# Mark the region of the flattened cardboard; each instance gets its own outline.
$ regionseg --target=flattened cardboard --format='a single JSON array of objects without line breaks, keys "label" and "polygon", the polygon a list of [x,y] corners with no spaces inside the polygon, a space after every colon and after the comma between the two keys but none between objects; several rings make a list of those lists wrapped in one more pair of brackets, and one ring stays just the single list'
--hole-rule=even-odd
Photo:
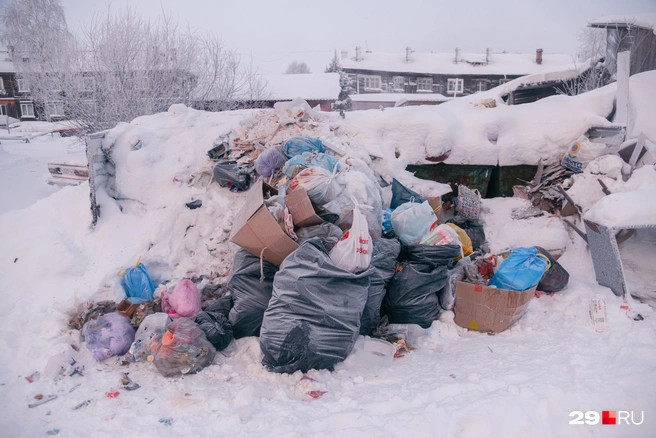
[{"label": "flattened cardboard", "polygon": [[285,203],[293,219],[294,224],[299,227],[307,227],[321,224],[324,222],[316,213],[304,187],[299,187],[285,196]]},{"label": "flattened cardboard", "polygon": [[536,288],[521,292],[496,288],[457,281],[455,295],[455,323],[461,327],[482,332],[498,333],[508,328],[523,316],[528,308],[529,302],[533,298]]},{"label": "flattened cardboard", "polygon": [[298,248],[298,244],[284,232],[264,204],[264,197],[266,193],[277,194],[276,190],[259,180],[253,186],[248,193],[244,204],[237,215],[233,224],[230,240],[258,257],[262,256],[267,261],[277,266],[292,252]]}]

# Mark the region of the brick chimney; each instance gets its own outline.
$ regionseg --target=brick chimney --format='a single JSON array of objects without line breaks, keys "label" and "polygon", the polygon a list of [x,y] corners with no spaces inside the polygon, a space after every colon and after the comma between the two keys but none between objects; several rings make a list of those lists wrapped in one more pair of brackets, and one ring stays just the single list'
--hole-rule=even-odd
[{"label": "brick chimney", "polygon": [[341,59],[346,59],[348,56],[348,50],[341,50]]},{"label": "brick chimney", "polygon": [[457,63],[460,62],[461,51],[460,48],[456,48],[455,51],[455,61],[453,62]]},{"label": "brick chimney", "polygon": [[536,52],[536,59],[535,59],[537,64],[540,65],[542,64],[543,56],[543,49],[537,49]]},{"label": "brick chimney", "polygon": [[410,59],[412,51],[411,47],[406,47],[406,62],[410,62]]},{"label": "brick chimney", "polygon": [[488,48],[486,50],[486,65],[488,65],[490,61],[490,58],[491,50],[492,49]]},{"label": "brick chimney", "polygon": [[355,59],[355,61],[360,61],[362,59],[361,56],[361,48],[360,46],[356,46],[355,49],[356,54]]},{"label": "brick chimney", "polygon": [[7,46],[8,54],[8,58],[7,56],[8,61],[13,61],[14,53],[14,47],[12,46]]}]

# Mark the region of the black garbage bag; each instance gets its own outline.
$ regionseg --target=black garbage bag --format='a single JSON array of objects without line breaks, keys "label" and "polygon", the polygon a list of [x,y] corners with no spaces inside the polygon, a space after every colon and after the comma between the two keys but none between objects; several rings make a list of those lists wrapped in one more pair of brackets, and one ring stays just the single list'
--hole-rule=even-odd
[{"label": "black garbage bag", "polygon": [[480,248],[485,242],[486,238],[483,225],[475,221],[470,220],[460,216],[455,216],[452,220],[448,221],[453,223],[465,231],[466,234],[468,235],[472,242],[472,246],[474,251]]},{"label": "black garbage bag", "polygon": [[330,252],[337,242],[342,238],[343,232],[339,227],[331,223],[324,223],[319,225],[301,228],[297,229],[296,233],[299,246],[304,242],[313,238],[317,237],[321,239],[327,251]]},{"label": "black garbage bag", "polygon": [[232,296],[226,295],[213,302],[203,311],[199,312],[196,317],[195,321],[204,332],[209,342],[219,351],[225,350],[234,338],[232,326],[229,321],[228,317],[232,304]]},{"label": "black garbage bag", "polygon": [[235,161],[221,161],[216,164],[213,169],[214,179],[221,187],[235,188],[238,191],[243,191],[248,189],[252,180],[254,175],[253,170],[253,165],[245,163],[238,163]]},{"label": "black garbage bag", "polygon": [[402,185],[397,179],[393,179],[392,186],[392,197],[390,207],[393,210],[402,204],[409,202],[414,199],[414,202],[421,203],[427,200],[422,196],[415,192]]},{"label": "black garbage bag", "polygon": [[542,254],[548,258],[551,264],[548,270],[543,275],[537,287],[537,290],[548,292],[559,292],[567,286],[569,278],[569,274],[553,257],[550,253],[541,247],[535,246],[539,254]]},{"label": "black garbage bag", "polygon": [[278,271],[278,267],[262,259],[262,266],[265,280],[261,281],[261,271],[260,258],[241,248],[235,255],[231,272],[227,285],[232,295],[234,305],[229,314],[229,320],[232,326],[234,337],[238,339],[249,336],[259,336],[263,316],[271,298],[273,287],[273,278]]},{"label": "black garbage bag", "polygon": [[369,335],[380,325],[380,310],[382,302],[386,292],[386,288],[389,282],[394,275],[396,267],[396,260],[399,254],[401,245],[399,241],[395,239],[374,239],[371,265],[374,269],[372,274],[369,288],[367,301],[361,318],[360,331],[360,335]]},{"label": "black garbage bag", "polygon": [[387,288],[387,293],[383,300],[381,312],[388,317],[390,323],[417,324],[424,328],[429,328],[433,321],[439,318],[440,308],[438,292],[445,287],[448,280],[447,270],[452,264],[454,258],[460,255],[460,245],[440,245],[436,246],[418,245],[403,245],[398,260],[396,271]]},{"label": "black garbage bag", "polygon": [[352,350],[359,332],[361,316],[366,303],[373,268],[357,274],[338,268],[332,261],[320,240],[315,238],[306,242],[286,258],[275,278],[272,298],[264,315],[260,336],[260,346],[264,356],[262,363],[268,370],[281,373],[306,372],[311,369],[331,369],[337,363],[345,359]]}]

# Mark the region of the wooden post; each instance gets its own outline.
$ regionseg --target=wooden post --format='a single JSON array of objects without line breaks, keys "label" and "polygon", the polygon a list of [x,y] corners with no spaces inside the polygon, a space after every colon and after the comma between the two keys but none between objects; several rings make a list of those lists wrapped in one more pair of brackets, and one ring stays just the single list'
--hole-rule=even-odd
[{"label": "wooden post", "polygon": [[629,93],[630,60],[631,51],[628,51],[618,53],[617,58],[617,105],[615,117],[615,123],[622,124],[628,128],[628,115]]}]

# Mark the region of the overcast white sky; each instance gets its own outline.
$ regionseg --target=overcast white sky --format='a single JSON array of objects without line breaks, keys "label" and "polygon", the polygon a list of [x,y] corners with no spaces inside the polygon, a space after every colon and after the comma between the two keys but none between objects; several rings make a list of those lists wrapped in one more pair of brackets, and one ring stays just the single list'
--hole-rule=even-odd
[{"label": "overcast white sky", "polygon": [[108,7],[119,8],[129,5],[144,15],[155,18],[163,9],[195,28],[217,32],[228,45],[243,54],[251,55],[261,73],[282,73],[292,60],[306,61],[313,72],[322,72],[332,56],[334,50],[349,49],[349,56],[354,56],[354,47],[358,45],[374,51],[404,51],[407,45],[417,51],[433,51],[450,52],[459,47],[466,52],[484,52],[486,47],[491,47],[493,51],[534,52],[536,48],[543,48],[546,53],[575,53],[578,45],[578,34],[589,20],[606,14],[656,12],[656,0],[450,0],[446,1],[396,0],[287,0],[113,0],[60,0],[66,12],[69,27],[74,30]]}]

